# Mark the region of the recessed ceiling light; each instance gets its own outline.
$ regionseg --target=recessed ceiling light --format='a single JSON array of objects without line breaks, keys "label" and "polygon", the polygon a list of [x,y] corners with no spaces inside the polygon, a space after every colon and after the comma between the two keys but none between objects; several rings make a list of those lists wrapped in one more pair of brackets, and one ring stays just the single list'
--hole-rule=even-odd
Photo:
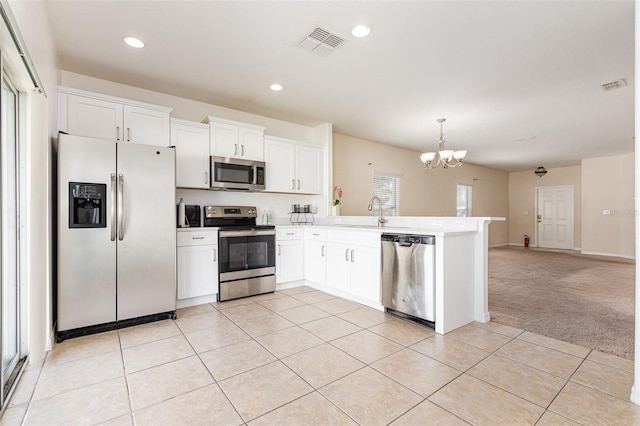
[{"label": "recessed ceiling light", "polygon": [[124,37],[124,42],[128,45],[135,48],[142,48],[146,45],[142,41],[134,37]]},{"label": "recessed ceiling light", "polygon": [[352,36],[360,38],[368,36],[371,30],[372,29],[368,26],[363,24],[355,26],[352,30]]},{"label": "recessed ceiling light", "polygon": [[281,91],[283,90],[283,86],[281,84],[275,83],[269,86],[272,91]]}]

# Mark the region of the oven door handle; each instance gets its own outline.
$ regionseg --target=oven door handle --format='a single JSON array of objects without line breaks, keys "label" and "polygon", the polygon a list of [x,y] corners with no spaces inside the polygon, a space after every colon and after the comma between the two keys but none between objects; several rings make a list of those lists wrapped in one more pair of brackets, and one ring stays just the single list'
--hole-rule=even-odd
[{"label": "oven door handle", "polygon": [[219,238],[232,237],[256,236],[275,235],[275,230],[239,230],[235,231],[219,231]]}]

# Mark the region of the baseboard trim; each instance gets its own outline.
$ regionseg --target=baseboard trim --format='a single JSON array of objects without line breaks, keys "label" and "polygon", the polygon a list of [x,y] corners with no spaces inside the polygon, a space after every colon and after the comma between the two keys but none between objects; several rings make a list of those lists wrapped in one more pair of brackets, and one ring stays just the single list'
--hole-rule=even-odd
[{"label": "baseboard trim", "polygon": [[631,402],[637,405],[640,405],[640,391],[639,387],[634,384],[631,391],[630,398]]},{"label": "baseboard trim", "polygon": [[619,254],[612,253],[598,252],[585,251],[581,251],[581,254],[586,255],[604,256],[609,257],[614,257],[623,258],[627,259],[634,260],[637,258],[634,256]]}]

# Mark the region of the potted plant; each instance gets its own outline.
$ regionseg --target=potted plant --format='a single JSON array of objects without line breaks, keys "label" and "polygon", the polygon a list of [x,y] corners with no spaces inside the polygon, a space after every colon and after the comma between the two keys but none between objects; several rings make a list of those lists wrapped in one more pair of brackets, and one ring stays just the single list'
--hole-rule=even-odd
[{"label": "potted plant", "polygon": [[335,216],[339,216],[340,214],[341,198],[343,194],[343,190],[336,185],[333,189],[332,208],[332,215]]}]

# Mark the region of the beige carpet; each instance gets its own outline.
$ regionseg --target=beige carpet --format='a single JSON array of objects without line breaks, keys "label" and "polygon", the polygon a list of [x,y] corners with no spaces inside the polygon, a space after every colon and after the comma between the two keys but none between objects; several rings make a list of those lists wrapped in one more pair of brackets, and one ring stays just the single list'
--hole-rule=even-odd
[{"label": "beige carpet", "polygon": [[635,261],[623,259],[598,256],[585,256],[568,252],[555,252],[520,248],[507,247],[489,249],[489,309],[492,321],[590,348],[632,359],[634,354],[634,309]]}]

